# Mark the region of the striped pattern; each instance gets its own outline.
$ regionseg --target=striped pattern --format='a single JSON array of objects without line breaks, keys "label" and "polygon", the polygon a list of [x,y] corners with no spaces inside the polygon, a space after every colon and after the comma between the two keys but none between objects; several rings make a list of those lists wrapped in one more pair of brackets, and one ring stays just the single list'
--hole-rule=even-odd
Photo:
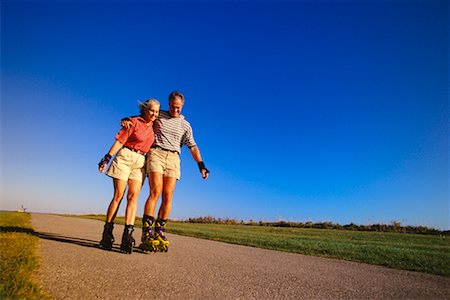
[{"label": "striped pattern", "polygon": [[154,145],[158,146],[164,149],[174,151],[180,153],[182,144],[189,148],[197,145],[196,144],[193,135],[192,129],[190,123],[184,119],[180,118],[171,118],[169,111],[160,110],[159,117],[155,120],[154,124],[154,128],[155,140]]}]

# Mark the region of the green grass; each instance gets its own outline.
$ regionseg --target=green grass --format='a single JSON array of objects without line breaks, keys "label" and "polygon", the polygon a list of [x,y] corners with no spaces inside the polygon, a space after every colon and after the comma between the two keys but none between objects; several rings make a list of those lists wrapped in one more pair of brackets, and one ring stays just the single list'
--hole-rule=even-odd
[{"label": "green grass", "polygon": [[[450,276],[450,239],[441,237],[437,235],[429,235],[398,233],[373,232],[327,229],[292,228],[263,226],[210,224],[202,224],[175,222],[169,222],[168,227],[168,232],[188,236],[262,248],[353,261],[379,265],[400,269],[417,271],[446,276]],[[94,219],[104,220],[104,216],[91,215],[82,217]],[[123,217],[116,219],[116,223],[123,223]],[[135,224],[140,227],[141,222],[138,218]]]},{"label": "green grass", "polygon": [[38,285],[34,279],[35,273],[39,266],[39,261],[36,253],[38,245],[38,237],[34,235],[34,232],[31,225],[31,216],[27,213],[5,212],[0,212],[0,286],[0,299],[47,299],[48,297],[44,290]]},{"label": "green grass", "polygon": [[392,233],[369,232],[338,230],[268,227],[263,226],[228,225],[180,223],[172,222],[170,226],[170,232],[179,234],[256,247],[304,254],[325,257],[341,259],[385,266],[393,268],[418,271],[446,276],[450,276],[450,241],[434,235],[427,235]]}]

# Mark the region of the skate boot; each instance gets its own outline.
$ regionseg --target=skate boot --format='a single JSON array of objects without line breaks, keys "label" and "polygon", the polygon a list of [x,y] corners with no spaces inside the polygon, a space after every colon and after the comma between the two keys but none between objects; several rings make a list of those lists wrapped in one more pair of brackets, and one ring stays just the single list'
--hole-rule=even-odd
[{"label": "skate boot", "polygon": [[154,225],[155,221],[154,217],[150,216],[144,214],[142,222],[143,222],[142,231],[141,243],[139,247],[143,252],[156,252],[158,248],[159,242],[156,238],[155,233],[155,229]]},{"label": "skate boot", "polygon": [[114,242],[114,237],[112,231],[113,231],[114,223],[112,222],[106,222],[104,226],[104,230],[103,232],[102,239],[100,242],[100,247],[106,250],[111,250]]},{"label": "skate boot", "polygon": [[167,220],[158,219],[156,222],[156,228],[155,228],[157,240],[159,241],[158,249],[162,252],[167,252],[168,250],[169,242],[165,236],[165,228],[167,224]]},{"label": "skate boot", "polygon": [[135,241],[133,237],[132,236],[133,230],[134,232],[134,226],[132,225],[125,225],[124,234],[123,232],[122,241],[120,248],[122,252],[127,254],[131,254],[135,245]]}]

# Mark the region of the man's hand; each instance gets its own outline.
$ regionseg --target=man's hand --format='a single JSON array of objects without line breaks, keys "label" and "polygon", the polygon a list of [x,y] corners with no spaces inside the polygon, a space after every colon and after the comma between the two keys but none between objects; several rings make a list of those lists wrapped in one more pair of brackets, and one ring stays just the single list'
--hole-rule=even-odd
[{"label": "man's hand", "polygon": [[123,128],[129,130],[131,128],[132,124],[133,123],[129,120],[125,119],[123,119],[120,124]]},{"label": "man's hand", "polygon": [[107,154],[101,159],[101,160],[98,165],[98,168],[99,172],[104,173],[108,164],[109,163],[111,159],[111,155]]},{"label": "man's hand", "polygon": [[203,179],[207,179],[209,176],[209,171],[206,167],[204,163],[204,161],[203,163],[202,161],[198,163],[198,166],[200,171],[202,175],[202,177]]},{"label": "man's hand", "polygon": [[209,176],[209,171],[207,169],[203,169],[201,170],[202,176],[203,179],[207,179]]}]

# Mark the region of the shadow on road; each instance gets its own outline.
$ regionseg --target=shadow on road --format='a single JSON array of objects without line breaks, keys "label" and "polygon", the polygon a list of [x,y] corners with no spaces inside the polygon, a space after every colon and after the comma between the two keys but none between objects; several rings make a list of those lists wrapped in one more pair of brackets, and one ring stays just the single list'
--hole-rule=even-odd
[{"label": "shadow on road", "polygon": [[[34,229],[19,227],[10,226],[8,227],[0,227],[0,232],[12,232],[30,234],[38,237],[42,239],[51,240],[59,242],[74,244],[85,247],[101,249],[103,252],[103,250],[99,245],[99,241],[92,240],[72,237],[62,236],[51,233],[39,232],[32,230]],[[120,252],[120,248],[112,248],[111,251],[116,252]]]},{"label": "shadow on road", "polygon": [[[79,238],[63,236],[50,233],[40,232],[36,232],[36,235],[40,238],[48,240],[51,240],[59,242],[68,243],[91,248],[96,248],[102,251],[106,251],[100,247],[99,242],[100,241]],[[109,251],[121,253],[120,249],[119,247],[115,248],[114,247],[110,250],[107,251]]]},{"label": "shadow on road", "polygon": [[13,226],[0,226],[0,232],[20,233],[24,233],[29,234],[36,235],[36,233],[33,229],[29,228]]}]

